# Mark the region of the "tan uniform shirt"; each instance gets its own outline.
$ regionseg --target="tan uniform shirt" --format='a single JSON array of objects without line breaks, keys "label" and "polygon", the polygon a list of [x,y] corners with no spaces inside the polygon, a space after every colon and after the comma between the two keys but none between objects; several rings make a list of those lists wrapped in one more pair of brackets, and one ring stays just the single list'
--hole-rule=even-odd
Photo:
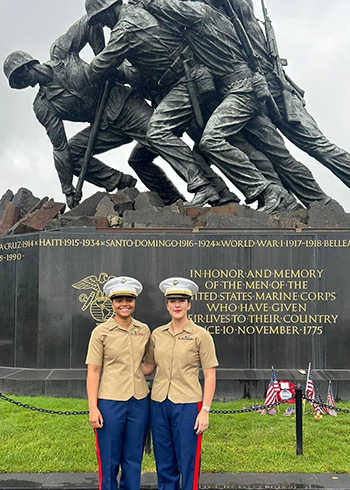
[{"label": "tan uniform shirt", "polygon": [[199,367],[206,369],[218,366],[213,339],[205,329],[195,324],[190,319],[181,332],[175,335],[172,327],[172,323],[159,327],[153,331],[150,344],[144,361],[157,366],[151,395],[151,399],[162,403],[167,397],[174,403],[193,403],[202,401],[202,391],[198,377]]},{"label": "tan uniform shirt", "polygon": [[133,397],[140,399],[146,397],[149,391],[141,366],[150,337],[150,331],[147,325],[136,320],[132,319],[130,324],[127,329],[119,325],[113,317],[106,322],[96,327],[91,334],[86,360],[86,364],[96,365],[104,367],[98,393],[98,398],[121,401],[125,401]]}]

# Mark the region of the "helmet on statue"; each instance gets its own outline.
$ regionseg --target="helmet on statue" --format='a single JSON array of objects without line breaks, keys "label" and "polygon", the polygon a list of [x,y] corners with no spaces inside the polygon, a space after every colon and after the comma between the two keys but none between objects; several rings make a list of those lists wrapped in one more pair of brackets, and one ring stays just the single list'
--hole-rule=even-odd
[{"label": "helmet on statue", "polygon": [[89,24],[91,26],[96,24],[99,23],[97,16],[102,12],[107,9],[112,5],[115,3],[122,3],[121,0],[86,0],[85,3],[85,9],[87,13]]},{"label": "helmet on statue", "polygon": [[16,89],[22,89],[27,87],[28,83],[22,78],[21,73],[21,68],[26,65],[39,64],[39,61],[33,58],[31,55],[24,51],[19,50],[11,53],[7,56],[4,62],[3,67],[4,74],[8,78],[10,87]]}]

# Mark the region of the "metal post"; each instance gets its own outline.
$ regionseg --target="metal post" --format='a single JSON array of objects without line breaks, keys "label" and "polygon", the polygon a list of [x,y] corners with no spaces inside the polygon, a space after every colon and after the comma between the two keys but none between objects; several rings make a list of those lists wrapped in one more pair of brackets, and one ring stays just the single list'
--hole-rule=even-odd
[{"label": "metal post", "polygon": [[[147,433],[144,450],[146,454],[151,454],[152,450],[152,443],[151,430],[151,426],[149,422]],[[151,391],[153,380],[148,380],[147,383],[148,386]]]},{"label": "metal post", "polygon": [[296,394],[296,454],[298,455],[302,455],[303,453],[302,430],[302,388],[300,383],[298,383],[295,390]]},{"label": "metal post", "polygon": [[146,454],[151,454],[152,448],[152,441],[151,432],[151,428],[150,424],[149,424],[147,432],[147,438],[146,436],[145,446],[144,450]]}]

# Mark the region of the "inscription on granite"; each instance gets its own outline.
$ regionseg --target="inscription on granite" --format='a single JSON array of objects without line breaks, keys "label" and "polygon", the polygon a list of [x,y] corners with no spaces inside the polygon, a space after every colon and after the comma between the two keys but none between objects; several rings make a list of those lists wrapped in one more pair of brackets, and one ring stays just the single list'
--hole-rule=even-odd
[{"label": "inscription on granite", "polygon": [[243,235],[236,231],[218,234],[198,233],[147,233],[105,233],[45,232],[0,240],[0,287],[3,300],[0,307],[2,326],[0,333],[0,365],[39,368],[83,368],[87,343],[92,329],[111,315],[109,301],[103,294],[103,285],[110,276],[123,274],[135,276],[144,284],[144,291],[138,299],[135,317],[149,324],[152,329],[168,321],[163,298],[158,288],[159,282],[166,277],[179,275],[191,278],[199,284],[199,290],[191,309],[191,318],[210,332],[216,343],[221,368],[252,369],[267,369],[272,364],[281,370],[305,367],[311,361],[315,369],[348,369],[349,321],[350,317],[348,271],[350,264],[350,232],[289,233],[247,232]]}]

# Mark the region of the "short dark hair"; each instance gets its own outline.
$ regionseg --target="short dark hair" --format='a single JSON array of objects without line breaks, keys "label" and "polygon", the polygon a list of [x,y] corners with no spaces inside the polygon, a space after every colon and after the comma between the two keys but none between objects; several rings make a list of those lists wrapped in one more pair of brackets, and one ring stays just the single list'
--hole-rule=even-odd
[{"label": "short dark hair", "polygon": [[189,296],[184,296],[186,295],[182,296],[177,295],[175,296],[167,296],[166,298],[167,304],[169,300],[176,299],[184,299],[188,301],[188,303],[191,303],[191,297]]},{"label": "short dark hair", "polygon": [[136,299],[136,296],[129,294],[131,295],[125,294],[116,294],[111,297],[110,298],[111,302],[112,301],[115,299],[122,297],[133,299]]}]

